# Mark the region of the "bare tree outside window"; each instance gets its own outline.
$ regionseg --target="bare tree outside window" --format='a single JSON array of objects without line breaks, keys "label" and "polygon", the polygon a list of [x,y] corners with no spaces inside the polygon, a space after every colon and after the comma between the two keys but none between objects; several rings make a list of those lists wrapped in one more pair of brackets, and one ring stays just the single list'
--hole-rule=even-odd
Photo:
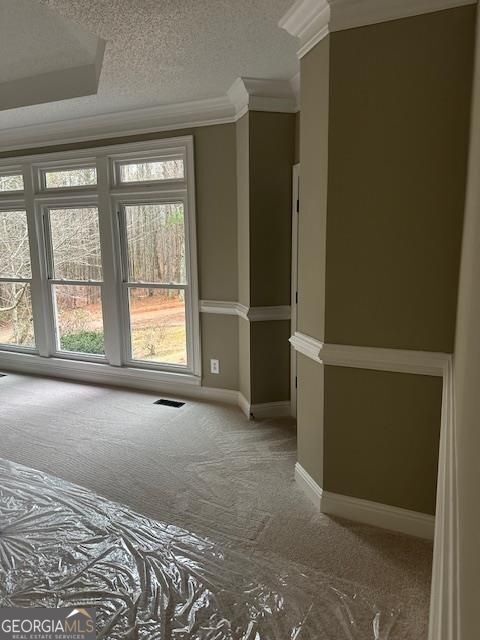
[{"label": "bare tree outside window", "polygon": [[45,171],[45,186],[47,189],[70,188],[89,186],[97,185],[96,167],[86,167],[84,168],[68,169]]},{"label": "bare tree outside window", "polygon": [[34,337],[30,285],[31,271],[27,220],[25,211],[0,211],[0,343],[3,344],[29,347],[34,346]]},{"label": "bare tree outside window", "polygon": [[141,182],[156,181],[176,179],[184,179],[184,163],[183,159],[171,159],[173,160],[145,161],[126,162],[119,164],[119,169],[120,181],[124,183],[133,182]]},{"label": "bare tree outside window", "polygon": [[129,303],[132,350],[132,357],[136,360],[154,361],[182,365],[186,364],[186,337],[185,294],[183,289],[154,287],[147,287],[146,284],[171,285],[186,284],[184,203],[148,203],[124,206],[125,216],[128,262],[129,282],[140,285],[129,289]]},{"label": "bare tree outside window", "polygon": [[0,192],[6,192],[13,191],[11,192],[19,191],[23,191],[24,188],[23,177],[21,174],[7,174],[1,175],[0,173]]}]

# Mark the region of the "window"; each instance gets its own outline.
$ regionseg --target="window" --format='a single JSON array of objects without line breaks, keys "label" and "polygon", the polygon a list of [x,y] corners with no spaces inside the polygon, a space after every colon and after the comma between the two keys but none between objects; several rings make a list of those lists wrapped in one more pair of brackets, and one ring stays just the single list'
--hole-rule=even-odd
[{"label": "window", "polygon": [[126,265],[125,297],[128,306],[130,335],[130,357],[135,360],[186,366],[187,362],[186,303],[185,293],[187,286],[185,259],[185,233],[184,206],[182,202],[170,203],[149,202],[138,204],[129,204],[122,207],[122,223],[126,248]]},{"label": "window", "polygon": [[31,294],[31,269],[27,219],[26,210],[0,210],[0,344],[28,348],[35,347]]},{"label": "window", "polygon": [[80,188],[97,185],[96,167],[92,166],[70,168],[51,170],[45,170],[40,172],[41,184],[44,189],[57,189]]},{"label": "window", "polygon": [[104,355],[104,341],[102,299],[102,270],[100,240],[97,207],[79,207],[59,208],[50,208],[45,210],[46,233],[48,265],[48,275],[53,303],[53,315],[55,327],[55,343],[57,351],[87,354],[91,356]]},{"label": "window", "polygon": [[9,172],[7,173],[0,173],[0,192],[18,192],[23,191],[24,187],[23,179],[23,175],[19,172]]},{"label": "window", "polygon": [[[33,351],[46,358],[92,361],[124,367],[133,376],[136,368],[200,376],[200,360],[193,175],[193,142],[191,136],[147,143],[143,142],[19,159],[21,164],[17,167],[0,163],[0,349]],[[24,197],[24,182],[29,198]],[[30,248],[28,238],[35,239]]]},{"label": "window", "polygon": [[135,161],[125,160],[115,162],[118,183],[135,183],[156,182],[170,180],[183,180],[185,176],[184,161],[181,157],[166,159],[140,159]]}]

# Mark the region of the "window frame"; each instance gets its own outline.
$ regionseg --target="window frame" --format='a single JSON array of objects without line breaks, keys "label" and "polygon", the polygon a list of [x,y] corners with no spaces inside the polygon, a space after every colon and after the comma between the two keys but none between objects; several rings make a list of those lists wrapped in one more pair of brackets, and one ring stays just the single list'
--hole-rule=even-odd
[{"label": "window frame", "polygon": [[[142,376],[141,369],[159,375],[159,379],[183,381],[199,385],[201,377],[201,354],[196,229],[194,158],[193,135],[110,145],[70,151],[46,153],[15,158],[15,167],[21,167],[24,181],[24,193],[0,192],[0,207],[15,195],[21,209],[27,211],[32,269],[32,292],[35,335],[37,348],[33,351],[46,358],[81,360],[94,366],[97,362],[127,369],[135,379]],[[128,357],[129,325],[126,321],[125,312],[122,254],[118,208],[120,203],[146,200],[160,202],[183,202],[185,221],[185,250],[187,289],[185,303],[187,338],[187,366],[135,360]],[[58,350],[54,338],[53,283],[49,282],[44,215],[45,209],[87,205],[98,207],[103,276],[102,296],[105,348],[105,356],[78,354]],[[179,158],[183,157],[184,177],[166,180],[118,183],[118,163],[150,160],[159,161]],[[97,184],[78,187],[45,188],[44,171],[83,168],[93,164],[96,168]],[[0,172],[12,168],[12,158],[0,162]],[[21,351],[15,346],[8,351]],[[0,354],[4,347],[0,344]]]},{"label": "window frame", "polygon": [[106,354],[90,354],[60,350],[60,340],[55,291],[55,286],[99,286],[102,303],[102,320],[105,324],[105,314],[103,306],[104,280],[76,280],[64,279],[55,277],[55,268],[50,219],[50,211],[55,209],[96,208],[99,217],[98,199],[91,195],[82,199],[77,196],[59,199],[50,199],[40,204],[40,213],[43,232],[43,244],[46,269],[46,276],[49,293],[46,300],[49,320],[49,331],[53,347],[53,357],[95,362],[107,362]]},{"label": "window frame", "polygon": [[[188,363],[194,361],[194,343],[187,338],[195,331],[194,319],[189,311],[193,305],[191,283],[189,277],[191,270],[190,241],[191,243],[190,220],[188,213],[188,201],[183,190],[179,191],[168,191],[164,190],[159,192],[149,192],[142,196],[135,194],[128,196],[114,197],[117,211],[122,283],[121,283],[122,323],[124,327],[130,327],[129,288],[177,289],[185,291],[185,315],[187,342],[186,344],[187,366],[170,363],[163,363],[134,359],[132,353],[131,329],[124,332],[124,359],[128,366],[138,368],[155,369],[160,367],[164,370],[180,373],[188,369]],[[185,265],[186,279],[185,283],[178,283],[142,282],[129,279],[128,241],[125,214],[125,207],[129,205],[154,204],[173,204],[182,203],[184,211],[185,249]]]}]

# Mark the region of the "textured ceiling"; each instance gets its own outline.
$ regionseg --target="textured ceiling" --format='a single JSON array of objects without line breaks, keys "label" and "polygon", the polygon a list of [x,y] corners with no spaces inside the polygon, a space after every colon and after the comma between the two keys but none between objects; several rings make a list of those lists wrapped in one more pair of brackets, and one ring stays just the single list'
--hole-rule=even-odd
[{"label": "textured ceiling", "polygon": [[95,62],[98,37],[46,8],[27,0],[0,0],[0,83],[63,69],[91,64]]},{"label": "textured ceiling", "polygon": [[[58,16],[68,19],[107,42],[97,95],[4,111],[0,113],[0,129],[144,107],[222,96],[238,76],[289,79],[298,71],[295,40],[277,26],[278,20],[291,5],[292,0],[12,0],[16,3],[36,5],[36,9],[47,7]],[[26,17],[22,32],[27,27],[34,33],[35,22]],[[7,26],[0,23],[0,41]]]}]

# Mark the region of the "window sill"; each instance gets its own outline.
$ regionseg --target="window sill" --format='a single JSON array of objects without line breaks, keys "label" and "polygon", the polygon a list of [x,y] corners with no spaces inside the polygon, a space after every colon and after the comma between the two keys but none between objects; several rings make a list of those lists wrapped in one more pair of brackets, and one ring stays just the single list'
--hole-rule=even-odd
[{"label": "window sill", "polygon": [[16,352],[0,350],[0,368],[6,370],[22,373],[57,377],[100,384],[139,388],[145,390],[159,391],[160,387],[174,393],[183,389],[187,386],[200,386],[201,378],[190,373],[178,373],[133,367],[116,367],[103,362],[82,361],[74,359],[50,357],[46,358],[33,353]]}]

